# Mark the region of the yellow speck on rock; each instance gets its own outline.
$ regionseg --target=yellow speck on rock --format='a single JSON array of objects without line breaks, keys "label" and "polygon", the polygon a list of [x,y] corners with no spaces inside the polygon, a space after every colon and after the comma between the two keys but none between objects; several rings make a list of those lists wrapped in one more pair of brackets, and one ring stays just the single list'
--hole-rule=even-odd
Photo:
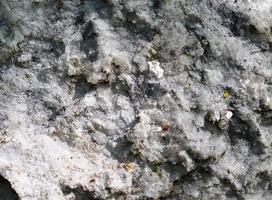
[{"label": "yellow speck on rock", "polygon": [[132,164],[130,163],[127,163],[123,164],[123,167],[126,171],[131,172],[132,170]]},{"label": "yellow speck on rock", "polygon": [[224,99],[225,98],[228,98],[230,95],[228,91],[226,89],[223,94]]}]

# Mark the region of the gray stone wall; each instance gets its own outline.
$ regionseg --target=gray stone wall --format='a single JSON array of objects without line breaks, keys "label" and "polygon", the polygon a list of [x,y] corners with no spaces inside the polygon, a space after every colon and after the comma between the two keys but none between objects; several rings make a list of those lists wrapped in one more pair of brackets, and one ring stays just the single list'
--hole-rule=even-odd
[{"label": "gray stone wall", "polygon": [[0,199],[45,200],[88,200],[97,199],[136,200],[140,199],[183,200],[225,200],[272,200],[272,128],[272,80],[272,0],[0,0],[0,188]]}]

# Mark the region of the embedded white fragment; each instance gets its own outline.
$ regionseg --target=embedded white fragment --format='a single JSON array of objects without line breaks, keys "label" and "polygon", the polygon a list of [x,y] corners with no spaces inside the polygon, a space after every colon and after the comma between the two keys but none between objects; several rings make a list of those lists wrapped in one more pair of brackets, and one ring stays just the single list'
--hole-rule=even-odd
[{"label": "embedded white fragment", "polygon": [[234,114],[230,111],[227,111],[226,116],[227,119],[230,119],[233,115]]},{"label": "embedded white fragment", "polygon": [[162,78],[163,77],[164,69],[163,70],[160,66],[160,63],[158,61],[154,60],[155,61],[149,61],[148,63],[150,71],[152,71],[158,78]]}]

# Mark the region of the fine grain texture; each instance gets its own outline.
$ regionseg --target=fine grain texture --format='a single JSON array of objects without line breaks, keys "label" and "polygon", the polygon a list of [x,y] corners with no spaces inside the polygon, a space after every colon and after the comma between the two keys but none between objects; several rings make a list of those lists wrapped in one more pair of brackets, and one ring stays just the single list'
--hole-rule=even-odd
[{"label": "fine grain texture", "polygon": [[93,200],[98,199],[123,200],[272,200],[272,26],[272,0],[0,0],[0,200]]}]

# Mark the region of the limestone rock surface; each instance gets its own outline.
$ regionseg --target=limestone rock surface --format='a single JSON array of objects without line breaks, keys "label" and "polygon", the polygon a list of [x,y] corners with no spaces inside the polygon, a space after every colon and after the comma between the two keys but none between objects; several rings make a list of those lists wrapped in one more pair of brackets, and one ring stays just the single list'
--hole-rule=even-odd
[{"label": "limestone rock surface", "polygon": [[218,199],[223,200],[272,200],[272,0],[0,0],[0,200],[89,200],[98,199],[121,200],[155,199],[166,200]]}]

